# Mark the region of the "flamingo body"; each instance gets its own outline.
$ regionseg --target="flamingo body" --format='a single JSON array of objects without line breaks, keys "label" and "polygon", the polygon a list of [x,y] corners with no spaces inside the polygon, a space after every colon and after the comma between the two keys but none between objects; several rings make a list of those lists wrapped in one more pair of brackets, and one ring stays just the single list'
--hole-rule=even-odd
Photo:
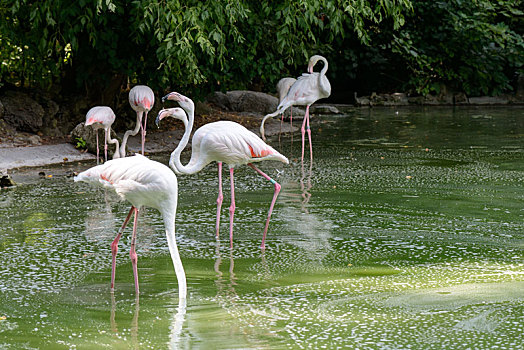
[{"label": "flamingo body", "polygon": [[148,112],[153,108],[155,99],[153,90],[147,86],[143,85],[137,85],[130,90],[129,95],[129,101],[130,105],[137,115],[137,120],[135,129],[126,131],[124,135],[120,152],[121,156],[125,158],[125,149],[127,142],[129,136],[135,136],[141,129],[142,145],[142,155],[144,155],[145,147],[145,141]]},{"label": "flamingo body", "polygon": [[99,156],[98,133],[98,129],[104,129],[105,133],[105,141],[104,145],[105,155],[105,161],[107,161],[107,143],[116,144],[116,149],[113,158],[119,158],[119,143],[117,139],[111,139],[111,127],[115,119],[115,115],[113,111],[110,107],[106,106],[97,106],[92,108],[87,112],[85,126],[91,126],[95,130],[97,142],[97,163]]},{"label": "flamingo body", "polygon": [[263,141],[255,134],[236,122],[228,121],[219,121],[207,124],[198,129],[193,135],[191,159],[187,167],[195,167],[201,169],[213,161],[226,163],[231,168],[250,163],[268,160],[276,160],[289,164],[288,159]]},{"label": "flamingo body", "polygon": [[[293,105],[306,106],[306,112],[301,130],[302,134],[302,161],[304,152],[304,135],[306,131],[306,123],[309,138],[311,158],[312,158],[311,132],[309,128],[309,106],[320,99],[329,97],[331,93],[331,87],[328,79],[325,75],[328,68],[328,63],[326,59],[319,55],[315,55],[310,58],[308,66],[308,73],[302,74],[290,88],[286,96],[280,102],[276,111],[264,117],[260,127],[260,133],[265,140],[264,129],[264,124],[266,119],[284,113],[285,110]],[[313,72],[313,68],[319,60],[323,62],[324,66],[320,73]]]},{"label": "flamingo body", "polygon": [[121,229],[112,245],[113,261],[111,288],[114,289],[114,275],[116,263],[116,254],[118,241],[132,213],[135,214],[130,256],[132,261],[135,281],[135,291],[139,293],[137,267],[137,259],[135,249],[137,214],[141,207],[146,206],[159,210],[162,215],[168,240],[168,244],[179,284],[179,295],[181,299],[186,299],[186,286],[185,273],[179,255],[175,237],[175,221],[177,205],[178,191],[176,175],[165,165],[137,154],[134,156],[112,160],[86,170],[75,177],[74,182],[82,181],[114,190],[121,198],[130,202],[132,207]]},{"label": "flamingo body", "polygon": [[230,209],[230,242],[232,246],[233,218],[235,209],[233,173],[236,166],[247,164],[262,176],[274,184],[275,190],[263,235],[262,248],[265,248],[265,239],[271,214],[280,189],[280,185],[253,165],[253,163],[268,160],[276,160],[288,164],[289,160],[262,140],[258,136],[241,125],[230,121],[219,121],[207,124],[199,128],[193,135],[191,159],[187,165],[183,165],[180,160],[180,154],[188,143],[194,120],[194,104],[190,99],[180,94],[174,92],[167,95],[162,99],[169,99],[177,101],[182,108],[176,108],[164,109],[159,112],[156,122],[157,126],[160,120],[166,117],[172,117],[182,120],[186,128],[185,132],[179,144],[172,154],[169,163],[171,168],[178,174],[193,174],[201,170],[208,164],[214,161],[218,162],[219,174],[219,195],[217,199],[217,220],[216,229],[217,237],[219,232],[220,212],[223,197],[221,180],[222,172],[222,163],[228,164],[230,171],[232,203]]}]

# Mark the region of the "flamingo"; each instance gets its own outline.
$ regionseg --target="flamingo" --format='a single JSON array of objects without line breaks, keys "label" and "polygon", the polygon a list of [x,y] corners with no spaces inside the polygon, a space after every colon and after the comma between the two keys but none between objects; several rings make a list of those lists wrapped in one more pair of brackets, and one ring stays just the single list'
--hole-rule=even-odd
[{"label": "flamingo", "polygon": [[[137,85],[130,90],[129,95],[129,102],[131,106],[137,114],[137,121],[135,129],[126,131],[123,138],[120,153],[121,157],[125,157],[127,140],[129,136],[135,136],[138,132],[140,128],[141,131],[141,135],[142,155],[144,155],[145,141],[148,112],[153,108],[155,98],[152,89],[144,85]],[[143,124],[142,123],[142,118],[145,112]]]},{"label": "flamingo", "polygon": [[[276,86],[277,93],[279,94],[279,104],[280,104],[287,94],[290,88],[296,81],[296,79],[291,77],[287,77],[280,79]],[[281,129],[282,127],[283,120],[284,116],[284,113],[282,113],[281,120]],[[292,127],[292,106],[291,108],[290,121]]]},{"label": "flamingo", "polygon": [[195,131],[192,141],[192,154],[188,165],[183,165],[180,160],[180,154],[187,144],[193,127],[194,117],[194,104],[192,100],[176,92],[172,92],[162,98],[163,102],[167,99],[177,101],[182,109],[178,108],[162,109],[156,119],[156,125],[165,117],[173,117],[183,121],[185,128],[184,135],[176,148],[171,155],[169,164],[176,174],[194,174],[201,170],[209,163],[216,161],[218,165],[218,175],[219,191],[217,201],[216,235],[219,236],[220,212],[223,200],[222,187],[222,163],[225,162],[229,167],[231,188],[230,225],[230,244],[232,248],[233,234],[233,224],[235,208],[234,185],[234,167],[246,164],[274,185],[275,189],[265,226],[261,247],[265,250],[265,240],[271,215],[278,195],[281,188],[280,184],[256,167],[253,163],[268,160],[277,160],[289,165],[288,159],[264,142],[255,134],[239,124],[231,121],[219,121],[207,124]]},{"label": "flamingo", "polygon": [[[264,124],[266,119],[282,113],[288,108],[294,105],[306,106],[306,111],[301,129],[302,137],[302,162],[304,157],[305,132],[307,130],[309,141],[311,162],[313,159],[311,133],[309,122],[309,106],[320,99],[329,97],[331,93],[331,87],[329,81],[325,75],[328,69],[328,62],[323,56],[315,55],[310,58],[308,66],[308,73],[302,74],[290,88],[286,96],[279,104],[276,111],[265,116],[262,121],[260,128],[260,133],[265,141],[264,128]],[[312,71],[318,61],[322,61],[324,66],[320,73]]]},{"label": "flamingo", "polygon": [[98,129],[104,129],[105,140],[104,145],[105,161],[107,161],[107,157],[108,143],[112,144],[116,144],[116,148],[114,153],[113,158],[119,158],[119,143],[117,139],[111,139],[111,127],[115,119],[115,115],[113,111],[110,107],[104,106],[97,106],[92,108],[87,112],[85,126],[91,125],[94,130],[96,134],[97,150],[97,164],[99,164],[99,146]]},{"label": "flamingo", "polygon": [[133,229],[130,253],[133,269],[136,295],[139,291],[137,265],[137,255],[135,250],[137,222],[139,211],[144,205],[155,208],[161,213],[164,223],[168,245],[179,285],[179,299],[185,299],[187,293],[186,278],[178,250],[175,235],[175,226],[178,192],[176,175],[166,166],[158,162],[150,160],[142,155],[137,154],[133,156],[111,160],[101,165],[95,166],[80,173],[74,178],[75,182],[82,181],[112,189],[123,199],[129,201],[132,206],[123,224],[111,246],[112,258],[111,291],[114,291],[114,285],[116,265],[116,256],[118,249],[118,242],[132,214],[134,213]]}]

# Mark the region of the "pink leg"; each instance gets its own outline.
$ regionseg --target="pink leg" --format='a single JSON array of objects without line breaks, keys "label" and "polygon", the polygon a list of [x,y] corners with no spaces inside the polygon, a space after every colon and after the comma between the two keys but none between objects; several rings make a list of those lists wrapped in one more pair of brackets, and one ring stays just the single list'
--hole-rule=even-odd
[{"label": "pink leg", "polygon": [[292,113],[293,108],[291,105],[290,112],[290,124],[292,129],[293,123],[292,125],[293,120]]},{"label": "pink leg", "polygon": [[233,229],[234,213],[236,208],[235,204],[234,187],[234,180],[233,176],[234,168],[230,168],[230,172],[231,190],[231,204],[229,208],[230,216],[230,246],[232,249],[233,245]]},{"label": "pink leg", "polygon": [[107,162],[107,153],[108,149],[107,138],[107,132],[104,133],[105,137],[104,149],[105,153],[105,162]]},{"label": "pink leg", "polygon": [[118,249],[118,244],[122,234],[135,208],[132,206],[124,222],[115,239],[112,243],[111,245],[112,257],[112,263],[111,284],[111,291],[114,291],[115,272],[116,270],[116,257]]},{"label": "pink leg", "polygon": [[221,208],[223,200],[222,185],[222,162],[218,162],[218,175],[219,191],[217,199],[217,208],[216,229],[216,236],[218,239],[219,235],[220,217]]},{"label": "pink leg", "polygon": [[263,236],[261,247],[263,249],[265,249],[265,240],[271,216],[276,200],[281,189],[281,185],[279,184],[274,180],[266,174],[252,164],[250,162],[248,165],[251,167],[261,175],[272,183],[274,184],[275,188],[274,194],[270,207],[264,231]]},{"label": "pink leg", "polygon": [[136,240],[137,218],[138,220],[138,210],[135,206],[134,210],[134,214],[133,231],[131,243],[130,256],[132,264],[134,277],[135,287],[136,294],[139,294],[138,276],[137,267],[137,255],[135,250]]},{"label": "pink leg", "polygon": [[301,160],[303,163],[304,155],[305,137],[305,128],[307,117],[307,111],[306,109],[306,114],[304,117],[303,123],[301,128],[302,140],[302,151]]},{"label": "pink leg", "polygon": [[310,147],[310,158],[312,164],[313,158],[312,146],[311,131],[309,123],[309,104],[306,109],[307,123],[306,129],[308,134],[309,143]]},{"label": "pink leg", "polygon": [[146,110],[144,117],[143,125],[141,125],[142,130],[142,155],[144,155],[145,149],[145,141],[146,133],[147,117],[148,113]]},{"label": "pink leg", "polygon": [[96,134],[97,150],[97,166],[99,163],[99,142],[98,129],[95,130]]}]

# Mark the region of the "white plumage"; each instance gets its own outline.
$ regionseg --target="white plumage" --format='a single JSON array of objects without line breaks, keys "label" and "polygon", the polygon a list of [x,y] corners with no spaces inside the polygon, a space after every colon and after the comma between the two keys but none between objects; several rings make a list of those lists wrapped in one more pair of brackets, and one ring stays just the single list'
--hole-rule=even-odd
[{"label": "white plumage", "polygon": [[217,237],[219,232],[220,212],[222,201],[222,186],[221,181],[222,163],[227,163],[230,169],[232,201],[230,209],[230,244],[232,245],[233,217],[235,208],[234,197],[233,171],[236,166],[247,164],[275,185],[274,197],[271,203],[261,246],[265,248],[265,238],[272,210],[281,186],[251,163],[267,160],[276,160],[288,164],[288,159],[263,141],[258,136],[241,125],[230,121],[220,121],[207,124],[199,128],[193,135],[191,159],[187,165],[183,165],[179,159],[182,151],[188,143],[194,120],[194,104],[192,100],[176,92],[172,92],[163,98],[177,101],[182,108],[163,109],[159,113],[156,120],[157,125],[162,118],[172,117],[183,121],[186,129],[184,134],[178,145],[171,155],[169,165],[178,174],[193,174],[201,170],[208,164],[214,161],[218,162],[219,172],[219,195],[217,201],[217,222],[216,227]]},{"label": "white plumage", "polygon": [[169,248],[179,283],[179,295],[181,299],[186,299],[186,282],[185,275],[176,244],[175,233],[175,221],[177,205],[178,191],[176,175],[167,166],[138,154],[134,156],[112,160],[86,170],[75,177],[74,182],[82,181],[114,190],[121,198],[130,202],[132,207],[122,227],[112,245],[113,261],[111,286],[113,290],[116,262],[116,254],[120,237],[133,211],[135,215],[130,255],[133,265],[136,292],[139,292],[138,284],[137,259],[135,250],[136,226],[138,211],[144,206],[153,207],[161,212],[164,222]]}]

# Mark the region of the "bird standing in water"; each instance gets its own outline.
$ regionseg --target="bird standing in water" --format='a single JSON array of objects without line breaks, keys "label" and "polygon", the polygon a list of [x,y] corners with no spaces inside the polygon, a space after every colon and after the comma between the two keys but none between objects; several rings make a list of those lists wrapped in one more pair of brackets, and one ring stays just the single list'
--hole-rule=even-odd
[{"label": "bird standing in water", "polygon": [[145,149],[145,141],[148,112],[153,108],[155,98],[152,89],[144,85],[137,85],[130,90],[129,95],[129,103],[137,115],[137,120],[135,129],[126,131],[123,138],[120,152],[122,157],[125,157],[126,153],[126,147],[129,136],[135,136],[141,129],[141,135],[142,155],[144,155]]},{"label": "bird standing in water", "polygon": [[157,125],[164,117],[172,117],[182,120],[185,126],[185,132],[180,142],[171,155],[169,165],[178,174],[193,174],[200,171],[208,164],[214,161],[218,162],[218,173],[219,191],[217,202],[216,234],[219,235],[220,213],[223,199],[222,188],[222,163],[224,162],[229,165],[231,188],[230,225],[230,243],[232,247],[233,235],[233,225],[235,208],[234,187],[234,167],[246,164],[273,184],[275,188],[264,231],[261,248],[265,249],[265,241],[270,219],[276,200],[281,188],[280,184],[256,167],[253,163],[268,160],[277,160],[286,164],[290,163],[287,158],[261,140],[258,136],[241,125],[230,121],[219,121],[207,124],[195,131],[192,141],[192,152],[190,161],[187,165],[183,165],[180,160],[180,154],[187,144],[193,127],[194,117],[194,104],[192,100],[176,92],[173,92],[163,97],[163,101],[167,99],[177,101],[182,108],[163,109],[159,113],[156,120]]},{"label": "bird standing in water", "polygon": [[132,206],[121,228],[111,246],[112,256],[111,290],[114,291],[114,285],[116,265],[116,256],[121,235],[132,215],[134,213],[133,229],[130,253],[132,263],[136,293],[139,294],[139,288],[137,266],[137,255],[135,250],[137,222],[139,211],[143,206],[153,207],[162,213],[169,250],[174,265],[179,287],[179,299],[185,299],[187,294],[186,277],[178,250],[175,235],[175,222],[178,196],[177,177],[167,166],[138,154],[134,156],[112,160],[86,170],[75,177],[74,182],[82,181],[112,189],[123,199],[129,201]]},{"label": "bird standing in water", "polygon": [[116,144],[116,148],[113,157],[114,159],[119,158],[119,143],[117,139],[111,139],[111,127],[115,119],[115,115],[113,111],[110,107],[104,106],[97,106],[90,109],[86,115],[86,119],[85,126],[91,125],[94,130],[96,134],[97,150],[97,164],[99,164],[99,144],[98,129],[104,129],[105,140],[104,145],[105,161],[107,161],[107,155],[108,143],[112,144]]},{"label": "bird standing in water", "polygon": [[[276,111],[265,116],[262,121],[260,128],[260,133],[265,141],[264,128],[265,119],[281,114],[288,108],[294,105],[306,106],[306,111],[301,129],[302,137],[302,162],[304,157],[305,134],[307,130],[309,141],[311,162],[313,159],[311,133],[309,122],[309,106],[320,99],[329,97],[331,93],[331,87],[329,81],[325,75],[328,69],[328,63],[326,59],[319,55],[315,55],[310,58],[308,66],[308,72],[297,78],[297,80],[290,88],[287,94],[279,104]],[[320,73],[313,72],[313,68],[320,60],[325,64]]]}]

